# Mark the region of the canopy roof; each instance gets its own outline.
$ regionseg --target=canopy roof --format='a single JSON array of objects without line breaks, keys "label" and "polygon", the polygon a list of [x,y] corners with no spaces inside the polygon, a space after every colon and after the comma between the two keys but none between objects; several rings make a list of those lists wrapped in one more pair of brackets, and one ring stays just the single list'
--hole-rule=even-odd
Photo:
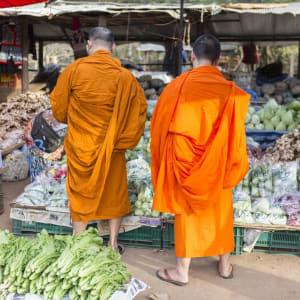
[{"label": "canopy roof", "polygon": [[[0,15],[12,18],[17,17],[17,23],[25,17],[34,25],[34,33],[37,39],[46,40],[67,40],[71,34],[72,16],[79,16],[82,27],[86,31],[93,26],[97,26],[100,18],[105,18],[107,26],[113,30],[117,41],[145,41],[161,43],[169,39],[177,39],[179,30],[180,9],[179,5],[159,4],[122,4],[84,1],[76,2],[55,1],[47,5],[43,3],[20,7],[13,7],[0,9]],[[185,44],[193,41],[202,33],[213,33],[222,41],[233,41],[237,42],[250,41],[300,41],[300,3],[296,3],[272,5],[262,4],[250,4],[237,5],[185,5],[184,11],[185,23]],[[2,18],[1,22],[7,22],[6,18]]]}]

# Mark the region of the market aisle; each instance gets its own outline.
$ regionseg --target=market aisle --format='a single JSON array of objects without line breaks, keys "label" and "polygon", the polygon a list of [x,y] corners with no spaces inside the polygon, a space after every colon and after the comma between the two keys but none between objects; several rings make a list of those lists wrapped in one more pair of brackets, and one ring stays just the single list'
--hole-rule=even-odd
[{"label": "market aisle", "polygon": [[156,278],[155,272],[158,268],[165,267],[170,267],[176,263],[172,251],[167,251],[161,252],[156,250],[127,248],[122,259],[129,267],[134,276],[148,283],[152,288],[144,292],[136,298],[137,300],[148,299],[149,295],[154,293],[163,294],[167,294],[170,298],[157,298],[160,300],[285,300],[300,299],[300,258],[295,256],[283,255],[253,254],[247,254],[231,257],[235,267],[235,278],[232,280],[225,280],[218,277],[216,270],[216,257],[196,259],[192,260],[190,282],[188,286],[184,287],[177,287],[161,281]]},{"label": "market aisle", "polygon": [[[172,251],[163,251],[148,249],[127,248],[122,259],[127,264],[135,277],[144,281],[153,288],[146,291],[137,297],[136,300],[151,299],[147,296],[154,293],[167,294],[169,298],[159,298],[156,300],[296,300],[300,299],[300,258],[295,256],[283,255],[245,254],[241,256],[233,256],[232,261],[235,266],[235,278],[232,280],[223,280],[217,276],[216,267],[216,258],[211,257],[207,258],[195,259],[192,261],[190,282],[188,286],[184,287],[177,287],[163,282],[157,279],[154,272],[159,268],[164,267],[169,267],[174,264],[175,258]],[[3,183],[4,196],[5,200],[5,213],[0,216],[0,229],[7,229],[11,230],[11,222],[9,218],[9,203],[14,200],[17,196],[23,192],[25,186],[29,183],[29,179],[15,183]]]},{"label": "market aisle", "polygon": [[30,179],[28,177],[28,179],[17,182],[2,182],[3,191],[4,195],[4,212],[0,217],[0,230],[7,229],[12,230],[12,225],[10,217],[9,219],[10,209],[10,203],[14,201],[20,194],[24,192],[24,187],[30,183]]}]

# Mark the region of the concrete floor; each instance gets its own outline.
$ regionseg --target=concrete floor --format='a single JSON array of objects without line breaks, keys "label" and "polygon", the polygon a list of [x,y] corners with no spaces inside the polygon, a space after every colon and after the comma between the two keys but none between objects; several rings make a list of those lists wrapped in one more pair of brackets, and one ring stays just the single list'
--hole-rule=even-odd
[{"label": "concrete floor", "polygon": [[[159,268],[172,266],[175,262],[175,257],[173,251],[163,251],[146,249],[127,248],[123,256],[123,260],[129,267],[133,275],[137,278],[142,280],[151,287],[136,297],[137,300],[142,299],[167,300],[300,300],[300,258],[295,256],[285,255],[251,254],[244,254],[241,256],[233,256],[232,260],[235,270],[234,279],[230,280],[225,280],[218,277],[216,270],[216,257],[200,258],[192,260],[190,275],[190,281],[188,285],[184,287],[177,287],[161,281],[156,278],[155,271]],[[5,213],[0,216],[0,229],[7,229],[11,230],[11,222],[9,218],[9,203],[17,197],[23,191],[24,187],[30,181],[27,180],[15,183],[3,183],[5,202]],[[157,298],[150,298],[152,294],[156,294]]]}]

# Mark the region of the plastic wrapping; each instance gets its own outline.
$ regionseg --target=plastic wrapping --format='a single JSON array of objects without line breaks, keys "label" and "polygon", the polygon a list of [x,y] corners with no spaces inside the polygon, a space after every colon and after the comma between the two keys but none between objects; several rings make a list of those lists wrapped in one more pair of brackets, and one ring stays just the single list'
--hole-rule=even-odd
[{"label": "plastic wrapping", "polygon": [[58,163],[51,168],[44,170],[41,174],[37,176],[36,180],[32,183],[26,186],[24,190],[24,193],[17,198],[16,202],[20,204],[34,206],[45,206],[62,207],[66,207],[67,202],[68,198],[66,190],[66,165],[61,165]]},{"label": "plastic wrapping", "polygon": [[236,209],[234,211],[234,221],[238,223],[248,224],[252,224],[256,222],[255,221],[251,212],[251,211]]},{"label": "plastic wrapping", "polygon": [[296,193],[292,193],[284,195],[276,199],[275,203],[274,204],[283,209],[284,209],[288,216],[287,224],[291,226],[300,226],[300,193],[298,192],[294,192]]},{"label": "plastic wrapping", "polygon": [[28,150],[26,145],[24,145],[21,150],[15,150],[11,153],[5,156],[3,160],[3,165],[8,167],[9,169],[2,176],[3,181],[15,181],[22,180],[28,177],[29,173],[29,165]]},{"label": "plastic wrapping", "polygon": [[251,195],[254,197],[264,197],[271,196],[273,193],[272,171],[272,165],[270,161],[266,160],[259,160],[261,161],[256,161],[253,166],[251,173]]},{"label": "plastic wrapping", "polygon": [[249,211],[251,211],[251,199],[250,195],[246,192],[242,191],[238,192],[235,192],[233,195],[233,205],[234,209]]},{"label": "plastic wrapping", "polygon": [[297,191],[298,189],[297,175],[298,169],[298,163],[295,161],[291,162],[282,162],[273,164],[273,176],[274,196],[275,196],[279,197],[285,194],[289,193],[293,193]]}]

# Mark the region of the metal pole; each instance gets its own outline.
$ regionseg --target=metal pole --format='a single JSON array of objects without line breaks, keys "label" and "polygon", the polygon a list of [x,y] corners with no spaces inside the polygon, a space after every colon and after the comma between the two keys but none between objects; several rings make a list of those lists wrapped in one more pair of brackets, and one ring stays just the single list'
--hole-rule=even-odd
[{"label": "metal pole", "polygon": [[28,54],[29,48],[28,29],[28,24],[27,20],[24,20],[22,24],[22,80],[22,93],[24,93],[28,91],[29,87],[29,83],[28,64]]},{"label": "metal pole", "polygon": [[181,74],[182,66],[182,59],[183,43],[184,19],[184,0],[180,0],[180,20],[179,33],[178,50],[178,68],[177,72],[179,76]]},{"label": "metal pole", "polygon": [[43,52],[43,41],[41,40],[39,40],[39,45],[38,60],[39,70],[42,70],[44,65],[43,62],[43,57],[44,59]]}]

